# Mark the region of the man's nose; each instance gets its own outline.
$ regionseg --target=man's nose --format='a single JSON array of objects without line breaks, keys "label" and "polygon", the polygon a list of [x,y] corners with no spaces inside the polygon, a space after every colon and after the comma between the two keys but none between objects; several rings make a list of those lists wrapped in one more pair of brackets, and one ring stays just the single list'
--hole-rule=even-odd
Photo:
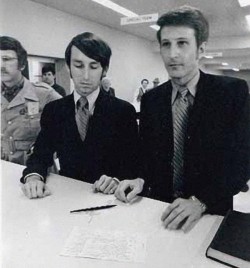
[{"label": "man's nose", "polygon": [[4,65],[4,68],[7,64],[7,62],[5,60],[1,59],[0,62],[0,66],[3,67]]},{"label": "man's nose", "polygon": [[176,46],[171,46],[169,50],[169,54],[170,58],[173,58],[178,57],[179,53],[179,48]]},{"label": "man's nose", "polygon": [[83,72],[83,76],[85,80],[88,80],[89,76],[89,69],[88,68],[84,68]]}]

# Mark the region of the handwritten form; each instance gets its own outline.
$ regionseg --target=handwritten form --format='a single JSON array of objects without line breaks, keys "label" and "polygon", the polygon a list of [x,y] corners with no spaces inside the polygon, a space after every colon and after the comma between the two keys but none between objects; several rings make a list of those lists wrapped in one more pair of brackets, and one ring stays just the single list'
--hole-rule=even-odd
[{"label": "handwritten form", "polygon": [[62,250],[61,255],[65,256],[69,256],[90,258],[123,262],[144,262],[146,254],[146,237],[142,235],[137,233],[133,234],[126,233],[121,231],[106,231],[98,229],[94,230],[89,229],[85,229],[78,227],[74,227]]}]

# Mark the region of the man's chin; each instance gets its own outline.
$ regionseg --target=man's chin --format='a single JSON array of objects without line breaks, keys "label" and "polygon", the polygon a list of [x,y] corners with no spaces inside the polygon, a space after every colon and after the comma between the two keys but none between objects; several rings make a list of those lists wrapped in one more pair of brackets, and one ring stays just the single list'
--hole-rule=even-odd
[{"label": "man's chin", "polygon": [[92,88],[87,88],[86,87],[76,90],[77,91],[79,95],[84,96],[84,97],[87,96],[96,90],[97,89],[93,90]]},{"label": "man's chin", "polygon": [[178,79],[183,78],[184,74],[180,72],[168,72],[169,76],[172,78]]}]

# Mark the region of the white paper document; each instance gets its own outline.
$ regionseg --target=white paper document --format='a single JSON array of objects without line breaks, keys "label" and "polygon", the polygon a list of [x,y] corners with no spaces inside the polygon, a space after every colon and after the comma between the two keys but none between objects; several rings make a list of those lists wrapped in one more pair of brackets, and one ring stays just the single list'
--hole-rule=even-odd
[{"label": "white paper document", "polygon": [[146,237],[142,235],[137,233],[133,234],[125,233],[121,231],[105,231],[98,229],[97,230],[85,229],[78,227],[74,227],[62,250],[61,255],[65,256],[80,257],[99,259],[116,261],[123,262],[144,262],[146,253]]}]

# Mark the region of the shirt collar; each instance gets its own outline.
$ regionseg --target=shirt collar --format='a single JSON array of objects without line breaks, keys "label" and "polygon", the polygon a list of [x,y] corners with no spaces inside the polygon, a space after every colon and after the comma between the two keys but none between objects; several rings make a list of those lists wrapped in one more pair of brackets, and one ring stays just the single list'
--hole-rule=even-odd
[{"label": "shirt collar", "polygon": [[[99,87],[87,96],[86,97],[88,101],[89,109],[90,113],[93,114],[95,106],[95,103],[100,91],[100,88]],[[75,89],[73,92],[74,96],[75,108],[77,102],[81,97],[76,91]]]},{"label": "shirt collar", "polygon": [[[188,90],[193,97],[194,98],[196,94],[197,89],[197,85],[200,77],[200,72],[196,72],[198,73],[184,86],[188,88]],[[180,86],[175,83],[171,80],[173,90],[172,91],[172,102],[171,100],[172,106],[177,97],[178,90]]]},{"label": "shirt collar", "polygon": [[27,101],[34,101],[39,102],[39,98],[37,97],[36,92],[34,89],[34,87],[30,81],[24,77],[23,76],[24,82],[24,84],[22,90],[20,90],[20,91],[10,103],[9,102],[8,108],[10,108],[23,104]]}]

